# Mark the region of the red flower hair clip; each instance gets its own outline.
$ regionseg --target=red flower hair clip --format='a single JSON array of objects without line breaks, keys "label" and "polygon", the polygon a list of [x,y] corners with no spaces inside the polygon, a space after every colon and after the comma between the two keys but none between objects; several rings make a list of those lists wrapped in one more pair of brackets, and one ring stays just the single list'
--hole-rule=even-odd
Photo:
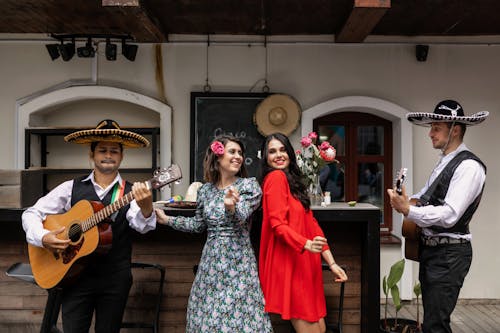
[{"label": "red flower hair clip", "polygon": [[215,155],[218,156],[222,156],[224,153],[224,145],[219,141],[214,141],[210,146],[210,148]]}]

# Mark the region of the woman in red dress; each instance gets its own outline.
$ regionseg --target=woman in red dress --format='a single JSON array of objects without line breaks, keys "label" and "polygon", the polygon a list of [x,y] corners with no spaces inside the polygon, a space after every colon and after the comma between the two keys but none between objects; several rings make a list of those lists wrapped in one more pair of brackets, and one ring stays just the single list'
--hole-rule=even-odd
[{"label": "woman in red dress", "polygon": [[312,213],[305,186],[301,181],[301,174],[297,164],[293,147],[287,137],[279,132],[268,136],[263,145],[261,162],[263,199],[263,216],[259,260],[259,272],[264,295],[266,312],[281,314],[283,320],[290,320],[296,332],[318,333],[325,332],[326,303],[324,294],[321,261],[321,256],[329,265],[337,282],[347,281],[347,274],[336,264],[323,233]]}]

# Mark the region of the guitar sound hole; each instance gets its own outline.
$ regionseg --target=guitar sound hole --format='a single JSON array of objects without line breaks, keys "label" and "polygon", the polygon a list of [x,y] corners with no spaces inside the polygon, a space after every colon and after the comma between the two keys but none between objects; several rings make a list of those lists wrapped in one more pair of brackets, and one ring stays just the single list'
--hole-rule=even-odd
[{"label": "guitar sound hole", "polygon": [[78,224],[74,224],[70,226],[70,228],[68,234],[69,239],[73,242],[77,242],[80,239],[82,232],[81,226]]}]

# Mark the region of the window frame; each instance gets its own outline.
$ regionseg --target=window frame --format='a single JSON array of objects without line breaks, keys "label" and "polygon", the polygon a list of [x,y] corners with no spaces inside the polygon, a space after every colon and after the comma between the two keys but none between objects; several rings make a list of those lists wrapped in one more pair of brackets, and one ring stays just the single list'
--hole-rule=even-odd
[{"label": "window frame", "polygon": [[[345,126],[345,152],[344,156],[337,156],[337,160],[345,165],[345,184],[344,186],[345,202],[357,200],[358,196],[358,167],[359,163],[383,163],[384,167],[384,181],[382,190],[384,218],[380,226],[381,235],[387,235],[391,234],[393,225],[392,210],[390,203],[385,193],[385,189],[393,187],[393,177],[392,173],[393,167],[393,143],[392,122],[388,120],[369,113],[349,111],[330,114],[313,119],[313,131],[318,132],[320,126]],[[357,155],[357,130],[359,126],[382,126],[384,130],[383,155]]]}]

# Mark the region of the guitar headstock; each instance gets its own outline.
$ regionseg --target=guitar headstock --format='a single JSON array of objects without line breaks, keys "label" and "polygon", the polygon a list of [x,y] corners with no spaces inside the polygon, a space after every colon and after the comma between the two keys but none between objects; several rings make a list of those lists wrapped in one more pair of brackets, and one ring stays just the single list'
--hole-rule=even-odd
[{"label": "guitar headstock", "polygon": [[401,168],[398,172],[396,176],[395,186],[396,190],[396,191],[400,196],[402,193],[402,187],[404,182],[406,178],[407,168]]},{"label": "guitar headstock", "polygon": [[160,168],[154,171],[153,178],[149,181],[153,189],[158,189],[166,185],[181,179],[182,177],[182,173],[180,167],[174,164],[173,164],[167,168]]}]

